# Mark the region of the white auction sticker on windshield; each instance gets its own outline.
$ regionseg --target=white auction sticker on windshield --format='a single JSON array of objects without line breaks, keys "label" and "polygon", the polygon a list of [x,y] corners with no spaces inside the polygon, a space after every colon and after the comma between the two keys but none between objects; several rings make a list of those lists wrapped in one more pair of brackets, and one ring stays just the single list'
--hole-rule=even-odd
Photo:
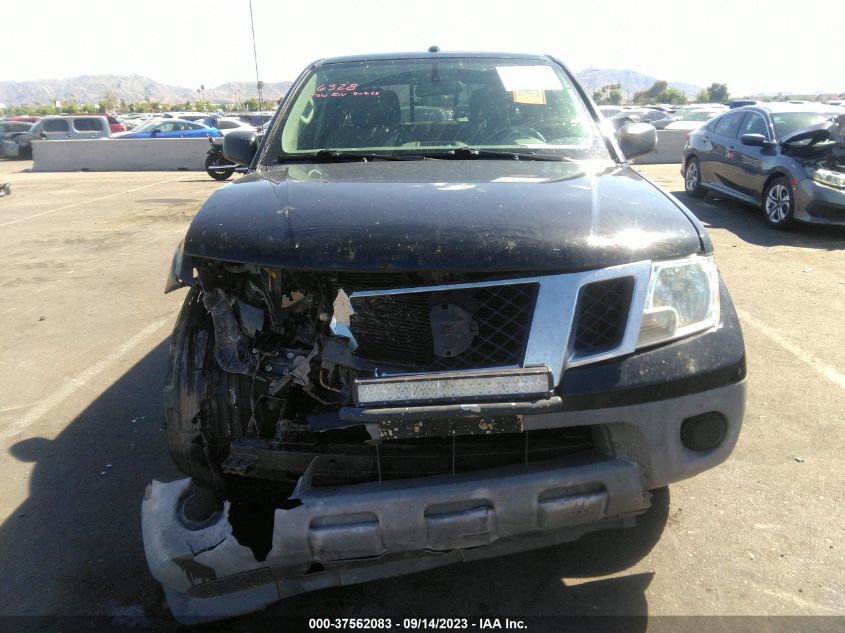
[{"label": "white auction sticker on windshield", "polygon": [[506,91],[524,91],[557,90],[563,89],[561,82],[551,66],[545,65],[527,66],[515,66],[495,67]]}]

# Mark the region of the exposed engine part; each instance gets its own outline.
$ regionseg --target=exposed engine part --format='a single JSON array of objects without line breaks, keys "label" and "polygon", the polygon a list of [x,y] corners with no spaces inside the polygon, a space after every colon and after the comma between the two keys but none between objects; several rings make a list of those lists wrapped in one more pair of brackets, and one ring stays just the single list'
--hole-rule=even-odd
[{"label": "exposed engine part", "polygon": [[249,340],[242,334],[240,325],[235,317],[234,312],[227,296],[222,290],[217,289],[210,291],[206,291],[203,296],[203,303],[213,319],[215,336],[215,358],[223,371],[245,374],[253,374],[257,360],[250,350]]}]

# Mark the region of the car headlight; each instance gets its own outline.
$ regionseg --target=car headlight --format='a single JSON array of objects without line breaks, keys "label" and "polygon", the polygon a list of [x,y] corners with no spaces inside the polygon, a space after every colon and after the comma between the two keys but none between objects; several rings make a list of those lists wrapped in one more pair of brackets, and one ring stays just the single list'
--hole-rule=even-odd
[{"label": "car headlight", "polygon": [[653,263],[637,347],[643,347],[677,339],[718,325],[720,314],[718,273],[712,256],[697,256],[679,260]]},{"label": "car headlight", "polygon": [[828,186],[841,189],[845,189],[845,173],[835,171],[827,169],[807,169],[808,175],[815,181]]}]

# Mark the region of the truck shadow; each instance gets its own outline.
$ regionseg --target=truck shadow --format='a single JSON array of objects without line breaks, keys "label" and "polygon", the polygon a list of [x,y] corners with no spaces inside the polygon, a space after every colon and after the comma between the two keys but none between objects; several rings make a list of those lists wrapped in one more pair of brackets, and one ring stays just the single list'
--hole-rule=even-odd
[{"label": "truck shadow", "polygon": [[829,250],[840,250],[845,248],[845,226],[833,226],[799,223],[790,231],[782,231],[771,228],[766,224],[760,207],[710,195],[703,199],[690,198],[684,190],[670,192],[694,213],[699,220],[707,226],[726,229],[748,243],[760,246],[790,246]]},{"label": "truck shadow", "polygon": [[[15,630],[40,630],[48,626],[44,616],[63,614],[78,616],[71,629],[124,627],[142,630],[172,629],[174,623],[164,603],[162,589],[147,571],[140,531],[140,506],[144,487],[151,479],[172,480],[181,476],[171,463],[163,432],[162,386],[168,347],[166,339],[111,385],[52,440],[32,436],[14,443],[8,453],[17,460],[33,464],[28,497],[0,527],[0,571],[8,581],[0,584],[0,614],[35,617],[30,620],[20,618]],[[654,493],[651,511],[638,518],[637,527],[591,534],[575,542],[506,557],[450,566],[432,571],[350,587],[328,589],[286,599],[260,614],[199,628],[209,630],[279,630],[279,616],[360,617],[490,617],[546,615],[637,615],[624,630],[645,630],[648,607],[644,592],[652,580],[652,573],[623,573],[647,555],[661,536],[667,521],[670,500],[667,488]]]}]

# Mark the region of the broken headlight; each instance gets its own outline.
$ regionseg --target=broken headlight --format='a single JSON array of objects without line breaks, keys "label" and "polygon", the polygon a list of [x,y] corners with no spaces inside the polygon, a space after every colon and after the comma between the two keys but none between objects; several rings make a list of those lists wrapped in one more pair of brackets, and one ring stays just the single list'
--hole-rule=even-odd
[{"label": "broken headlight", "polygon": [[824,168],[816,169],[807,168],[807,173],[814,181],[834,188],[845,189],[845,173],[843,173]]},{"label": "broken headlight", "polygon": [[653,263],[637,347],[643,347],[676,339],[713,327],[718,323],[720,314],[718,273],[712,256],[704,257],[696,256],[681,260]]}]

